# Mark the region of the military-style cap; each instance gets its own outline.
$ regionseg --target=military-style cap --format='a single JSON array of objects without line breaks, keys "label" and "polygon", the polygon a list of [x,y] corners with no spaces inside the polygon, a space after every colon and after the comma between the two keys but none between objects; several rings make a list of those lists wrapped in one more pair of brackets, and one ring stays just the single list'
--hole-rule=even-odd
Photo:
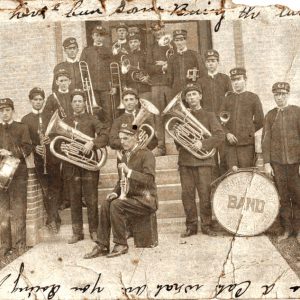
[{"label": "military-style cap", "polygon": [[138,98],[139,98],[138,93],[136,89],[130,88],[125,87],[123,90],[122,94],[122,98],[125,98],[123,97],[129,94],[132,94],[136,96]]},{"label": "military-style cap", "polygon": [[140,34],[135,34],[137,33],[130,35],[129,34],[128,41],[133,40],[137,40],[141,41],[141,37]]},{"label": "military-style cap", "polygon": [[234,68],[230,70],[230,77],[231,79],[236,77],[237,76],[243,75],[246,76],[246,70],[243,68]]},{"label": "military-style cap", "polygon": [[183,29],[177,29],[179,30],[174,30],[173,33],[173,38],[175,38],[179,36],[183,36],[185,39],[187,36],[187,30]]},{"label": "military-style cap", "polygon": [[201,85],[200,87],[199,85],[190,83],[191,84],[187,84],[186,88],[183,90],[183,94],[182,94],[185,99],[186,94],[191,91],[198,91],[201,95],[202,93]]},{"label": "military-style cap", "polygon": [[74,46],[78,47],[78,44],[75,38],[71,37],[68,38],[63,41],[63,47],[66,48],[71,47],[69,46]]},{"label": "military-style cap", "polygon": [[118,24],[116,27],[116,30],[120,29],[118,28],[123,28],[127,30],[128,32],[128,26],[123,22],[121,22],[119,23]]},{"label": "military-style cap", "polygon": [[70,80],[71,78],[71,77],[68,71],[64,69],[59,69],[55,74],[55,79],[56,79],[60,76],[65,76],[69,78]]},{"label": "military-style cap", "polygon": [[40,95],[43,99],[45,98],[45,94],[44,90],[38,87],[35,87],[31,89],[29,93],[29,96],[28,96],[30,100],[34,98],[36,94],[37,95]]},{"label": "military-style cap", "polygon": [[92,34],[97,33],[101,35],[106,35],[107,33],[105,29],[105,27],[104,29],[101,25],[97,25],[99,26],[94,27],[92,31]]},{"label": "military-style cap", "polygon": [[215,59],[219,60],[219,55],[218,51],[217,51],[213,49],[209,50],[208,49],[205,53],[205,59]]},{"label": "military-style cap", "polygon": [[75,95],[79,95],[83,97],[84,101],[86,100],[86,96],[85,92],[81,89],[74,89],[71,93],[71,101],[72,101]]},{"label": "military-style cap", "polygon": [[127,133],[128,134],[133,135],[137,133],[138,129],[139,128],[135,125],[131,125],[133,124],[130,122],[126,123],[122,123],[120,127],[119,132]]},{"label": "military-style cap", "polygon": [[272,91],[273,93],[277,93],[281,92],[288,93],[290,92],[290,87],[289,83],[285,82],[276,82],[272,87]]},{"label": "military-style cap", "polygon": [[13,101],[9,98],[3,98],[5,99],[0,99],[0,109],[7,107],[12,107],[10,108],[14,109],[14,105]]}]

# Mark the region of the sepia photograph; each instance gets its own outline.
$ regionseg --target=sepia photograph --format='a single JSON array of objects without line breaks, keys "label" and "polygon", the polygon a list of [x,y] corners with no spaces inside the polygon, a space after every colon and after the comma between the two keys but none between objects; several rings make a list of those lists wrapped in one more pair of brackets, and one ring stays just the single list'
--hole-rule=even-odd
[{"label": "sepia photograph", "polygon": [[64,17],[50,14],[62,11],[63,1],[46,1],[37,5],[29,0],[16,2],[5,18],[1,17],[0,38],[0,299],[300,299],[300,57],[299,22],[296,11],[280,6],[266,8],[239,6],[212,8],[210,1],[205,9],[181,1],[148,5],[134,1],[100,1],[92,7],[83,1],[73,1],[73,8],[64,8]]}]

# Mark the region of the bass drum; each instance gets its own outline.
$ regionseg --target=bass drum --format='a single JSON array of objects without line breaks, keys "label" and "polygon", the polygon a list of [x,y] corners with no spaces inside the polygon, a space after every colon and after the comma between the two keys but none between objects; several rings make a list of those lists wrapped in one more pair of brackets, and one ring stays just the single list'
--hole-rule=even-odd
[{"label": "bass drum", "polygon": [[17,169],[20,162],[20,159],[16,158],[12,156],[6,156],[1,160],[0,165],[0,190],[7,190],[13,178],[14,174]]},{"label": "bass drum", "polygon": [[241,170],[230,173],[218,184],[213,194],[212,200],[213,210],[217,220],[226,230],[239,236],[252,236],[260,234],[267,230],[274,222],[279,212],[279,196],[276,188],[273,182],[263,174],[255,170]]}]

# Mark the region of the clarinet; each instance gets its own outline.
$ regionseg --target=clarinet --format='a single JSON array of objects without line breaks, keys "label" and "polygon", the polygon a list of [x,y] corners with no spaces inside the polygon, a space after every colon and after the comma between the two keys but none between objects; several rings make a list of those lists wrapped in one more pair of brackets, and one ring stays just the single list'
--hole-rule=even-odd
[{"label": "clarinet", "polygon": [[44,128],[41,115],[39,113],[39,127],[38,132],[40,141],[40,145],[44,146],[43,147],[43,172],[44,174],[48,174],[47,171],[47,167],[46,169],[47,163],[46,146],[43,141],[45,136]]}]

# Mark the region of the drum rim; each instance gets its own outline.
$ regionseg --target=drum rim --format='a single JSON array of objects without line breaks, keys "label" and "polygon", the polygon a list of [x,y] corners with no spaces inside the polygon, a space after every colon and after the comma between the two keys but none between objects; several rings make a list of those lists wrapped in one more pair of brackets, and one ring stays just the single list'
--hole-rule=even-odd
[{"label": "drum rim", "polygon": [[[224,175],[222,179],[213,190],[211,194],[212,209],[217,221],[221,226],[223,228],[228,232],[234,235],[234,236],[243,237],[249,237],[256,236],[262,234],[266,231],[273,225],[277,218],[279,213],[281,204],[280,203],[280,197],[276,186],[274,181],[264,173],[254,168],[241,168],[236,171],[232,171]],[[256,232],[258,233],[252,234],[239,234],[234,231],[227,228],[218,220],[215,210],[214,201],[214,196],[220,184],[223,180],[231,175],[233,175],[241,172],[246,173],[255,173],[262,176],[263,177],[273,184],[276,193],[278,197],[278,205],[276,213],[276,215],[273,222],[267,227],[261,231]]]}]

